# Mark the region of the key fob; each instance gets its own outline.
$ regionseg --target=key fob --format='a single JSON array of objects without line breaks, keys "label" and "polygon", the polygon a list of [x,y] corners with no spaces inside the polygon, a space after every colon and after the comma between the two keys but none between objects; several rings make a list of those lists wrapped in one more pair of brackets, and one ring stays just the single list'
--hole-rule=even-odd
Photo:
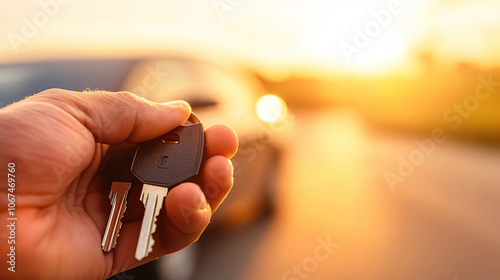
[{"label": "key fob", "polygon": [[143,183],[171,188],[183,182],[191,180],[199,174],[204,156],[205,144],[203,125],[197,116],[193,113],[185,123],[162,136],[139,144],[130,170],[133,175]]}]

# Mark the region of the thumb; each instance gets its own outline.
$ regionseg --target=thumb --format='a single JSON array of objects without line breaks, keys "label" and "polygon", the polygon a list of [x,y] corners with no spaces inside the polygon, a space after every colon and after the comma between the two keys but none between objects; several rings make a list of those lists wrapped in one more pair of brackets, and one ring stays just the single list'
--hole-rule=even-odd
[{"label": "thumb", "polygon": [[117,144],[125,141],[133,143],[148,140],[166,133],[185,122],[191,113],[190,105],[183,101],[175,101],[164,103],[158,103],[152,102],[128,92],[107,92],[103,91],[91,92],[76,92],[59,89],[50,89],[27,99],[24,101],[45,101],[51,103],[60,108],[75,118],[89,130],[97,142],[109,144]]}]

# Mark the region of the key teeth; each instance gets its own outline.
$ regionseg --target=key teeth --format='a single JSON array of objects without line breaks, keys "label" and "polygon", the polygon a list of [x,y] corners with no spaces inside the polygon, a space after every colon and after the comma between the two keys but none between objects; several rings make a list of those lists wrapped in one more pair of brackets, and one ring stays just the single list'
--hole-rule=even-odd
[{"label": "key teeth", "polygon": [[[123,218],[127,208],[127,203],[128,189],[123,192],[119,201],[118,196],[119,196],[118,191],[112,189],[109,196],[113,207],[111,211],[110,216],[108,219],[108,223],[101,247],[103,251],[108,252],[117,246],[117,240],[120,235],[120,231],[123,225],[121,221]],[[113,217],[113,209],[119,212],[117,216],[116,225],[114,229],[110,228],[110,221]],[[120,202],[119,205],[116,205],[117,202]],[[109,242],[111,244],[106,244]]]},{"label": "key teeth", "polygon": [[155,243],[155,241],[153,237],[153,235],[156,231],[157,225],[157,218],[159,214],[159,211],[155,211],[154,216],[154,218],[151,226],[149,239],[150,239],[148,243],[148,248],[145,256],[143,257],[147,257],[153,250],[153,247]]},{"label": "key teeth", "polygon": [[152,252],[154,244],[155,244],[155,239],[154,241],[153,234],[155,233],[157,225],[156,226],[157,220],[157,216],[159,216],[155,213],[156,214],[151,227],[151,231],[150,240],[148,244],[149,246],[147,251],[147,255],[146,256],[151,252]]},{"label": "key teeth", "polygon": [[154,244],[155,244],[155,240],[151,237],[151,239],[149,243],[150,244],[146,255],[147,256],[152,252]]},{"label": "key teeth", "polygon": [[123,219],[125,211],[126,211],[127,207],[127,203],[125,200],[123,209],[119,216],[117,229],[116,236],[113,241],[113,243],[111,247],[111,249],[115,248],[117,244],[117,239],[119,238],[121,229],[123,225],[124,224],[120,221]]}]

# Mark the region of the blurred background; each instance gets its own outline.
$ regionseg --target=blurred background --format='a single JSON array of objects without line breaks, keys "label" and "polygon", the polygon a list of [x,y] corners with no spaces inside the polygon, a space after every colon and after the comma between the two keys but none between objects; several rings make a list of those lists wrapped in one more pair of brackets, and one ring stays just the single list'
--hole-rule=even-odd
[{"label": "blurred background", "polygon": [[226,123],[234,127],[240,138],[240,149],[235,159],[235,187],[205,233],[197,243],[178,253],[113,277],[117,279],[168,279],[187,280],[210,279],[442,279],[498,279],[500,275],[500,222],[500,127],[500,2],[485,0],[443,0],[401,1],[387,0],[315,1],[279,0],[259,1],[235,0],[139,1],[39,0],[35,1],[3,1],[0,13],[0,107],[51,87],[75,90],[127,90],[154,101],[187,99],[205,124]]}]

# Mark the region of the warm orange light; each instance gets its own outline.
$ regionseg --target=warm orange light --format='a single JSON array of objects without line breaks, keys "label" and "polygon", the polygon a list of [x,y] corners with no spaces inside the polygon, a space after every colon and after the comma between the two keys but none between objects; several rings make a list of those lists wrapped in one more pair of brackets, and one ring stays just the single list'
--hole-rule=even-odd
[{"label": "warm orange light", "polygon": [[265,95],[258,100],[256,110],[258,117],[265,122],[269,123],[273,123],[283,119],[287,112],[286,104],[283,99],[275,95]]},{"label": "warm orange light", "polygon": [[[174,53],[203,54],[220,60],[226,55],[231,59],[250,65],[263,73],[277,77],[292,73],[326,75],[350,72],[374,75],[394,71],[401,73],[415,68],[414,53],[427,52],[450,61],[467,60],[489,65],[497,65],[500,40],[494,36],[498,22],[496,14],[500,4],[487,0],[450,2],[442,0],[404,1],[367,0],[345,1],[313,1],[314,5],[299,1],[213,1],[200,6],[187,1],[176,2],[156,0],[148,1],[147,5],[137,0],[126,1],[110,0],[104,3],[94,4],[83,1],[44,1],[29,0],[13,2],[1,9],[0,37],[5,38],[0,44],[0,62],[57,58],[114,57],[142,56],[146,54],[157,56]],[[189,20],[179,15],[189,15]]]}]

